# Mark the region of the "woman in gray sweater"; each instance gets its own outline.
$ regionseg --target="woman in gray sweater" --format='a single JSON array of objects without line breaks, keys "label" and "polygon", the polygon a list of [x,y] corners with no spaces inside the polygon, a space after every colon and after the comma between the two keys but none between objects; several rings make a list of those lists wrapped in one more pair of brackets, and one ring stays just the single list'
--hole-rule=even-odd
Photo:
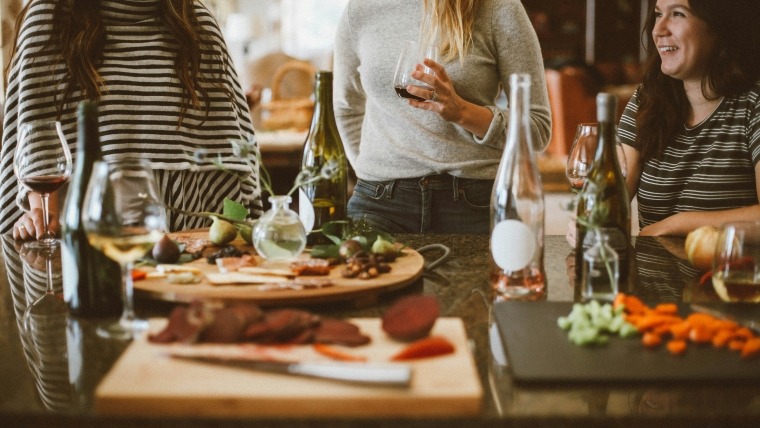
[{"label": "woman in gray sweater", "polygon": [[[490,195],[505,141],[509,115],[494,104],[501,86],[508,90],[508,78],[511,73],[529,73],[532,81],[530,115],[534,149],[543,150],[549,142],[551,124],[548,98],[539,43],[520,0],[362,0],[349,2],[339,25],[335,48],[335,73],[334,104],[336,117],[348,158],[359,179],[348,205],[349,216],[354,219],[364,219],[377,228],[393,233],[488,233]],[[411,92],[427,101],[417,101],[398,98],[393,85],[396,62],[405,41],[436,38],[440,53],[440,62],[426,59],[424,64],[436,75],[415,75],[434,89],[409,88]]]}]

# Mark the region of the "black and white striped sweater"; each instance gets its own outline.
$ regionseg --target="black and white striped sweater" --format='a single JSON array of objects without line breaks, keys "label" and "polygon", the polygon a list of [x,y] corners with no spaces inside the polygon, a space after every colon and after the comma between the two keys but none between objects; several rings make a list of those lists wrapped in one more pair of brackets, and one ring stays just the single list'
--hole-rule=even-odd
[{"label": "black and white striped sweater", "polygon": [[[230,140],[248,138],[253,135],[250,113],[216,20],[205,7],[196,2],[196,10],[202,31],[208,35],[216,47],[214,52],[204,51],[201,71],[215,83],[208,87],[211,102],[208,117],[203,101],[199,110],[189,105],[180,126],[179,119],[183,104],[183,88],[173,67],[178,47],[156,17],[161,0],[103,0],[91,3],[99,8],[106,28],[107,38],[99,71],[105,83],[99,107],[100,136],[104,160],[132,157],[146,158],[152,163],[165,200],[170,205],[190,211],[221,211],[223,197],[243,202],[255,216],[262,211],[257,165],[251,170],[244,161],[235,155]],[[60,82],[65,73],[65,66],[58,52],[49,48],[56,0],[35,0],[21,28],[16,54],[12,60],[8,81],[0,163],[0,232],[7,233],[21,214],[16,202],[18,183],[13,174],[12,162],[18,124],[35,120],[55,120],[63,87]],[[69,105],[64,106],[60,120],[68,143],[74,156],[76,152],[76,108],[83,95],[77,92]],[[203,226],[203,220],[170,212],[168,228],[176,230]],[[250,180],[240,181],[228,172],[220,171],[213,163],[220,155],[228,170],[249,175]],[[203,151],[207,156],[198,158],[198,151]],[[249,159],[256,165],[254,152]],[[235,94],[231,100],[227,93]]]}]

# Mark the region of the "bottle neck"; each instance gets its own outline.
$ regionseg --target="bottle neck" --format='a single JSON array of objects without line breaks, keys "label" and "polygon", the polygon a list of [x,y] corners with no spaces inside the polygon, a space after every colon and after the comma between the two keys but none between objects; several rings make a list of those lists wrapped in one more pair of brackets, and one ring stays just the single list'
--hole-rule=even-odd
[{"label": "bottle neck", "polygon": [[314,124],[320,121],[328,120],[333,117],[333,106],[332,81],[333,83],[332,73],[319,71],[316,75],[314,96],[315,96],[314,116],[312,122]]},{"label": "bottle neck", "polygon": [[617,128],[613,122],[600,122],[598,126],[598,137],[599,141],[595,157],[595,160],[602,163],[602,165],[615,165],[619,170],[619,165],[617,157]]},{"label": "bottle neck", "polygon": [[292,197],[285,195],[275,195],[268,198],[273,210],[274,209],[288,208],[290,203],[292,202]]},{"label": "bottle neck", "polygon": [[510,84],[509,121],[507,135],[507,142],[503,156],[513,156],[516,154],[525,155],[529,155],[531,150],[531,142],[529,115],[530,103],[530,81],[526,79],[514,78],[511,79]]},{"label": "bottle neck", "polygon": [[102,158],[101,148],[99,136],[99,124],[98,120],[97,107],[89,105],[80,108],[78,122],[77,155],[77,165],[83,168],[87,166],[91,167],[94,162]]}]

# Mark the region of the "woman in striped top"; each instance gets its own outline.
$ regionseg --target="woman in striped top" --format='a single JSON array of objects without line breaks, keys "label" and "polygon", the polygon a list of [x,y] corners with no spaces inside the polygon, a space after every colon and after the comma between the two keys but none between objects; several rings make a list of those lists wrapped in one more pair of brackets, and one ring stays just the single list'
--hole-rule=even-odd
[{"label": "woman in striped top", "polygon": [[[24,214],[17,205],[19,185],[13,174],[12,162],[18,125],[29,120],[60,120],[73,154],[76,146],[76,106],[83,99],[99,100],[100,136],[104,160],[143,158],[151,162],[167,205],[187,211],[220,211],[225,196],[241,202],[255,215],[261,212],[258,170],[251,171],[244,160],[235,156],[230,139],[252,138],[253,132],[249,110],[216,21],[209,11],[196,0],[32,0],[22,12],[13,59],[9,67],[2,151],[0,159],[0,232],[5,233],[13,227],[16,239],[31,239],[41,235],[41,212],[38,208],[39,200],[31,195],[28,201],[32,210]],[[205,219],[169,211],[168,230],[179,230],[204,226]],[[51,226],[58,228],[56,207],[51,198]],[[221,171],[212,163],[220,156],[229,172]],[[250,180],[240,180],[230,172],[245,176]],[[256,167],[256,153],[250,153]]]},{"label": "woman in striped top", "polygon": [[658,0],[650,14],[644,34],[651,34],[643,83],[628,105],[620,122],[619,135],[624,144],[628,171],[627,182],[629,193],[638,197],[639,217],[642,235],[684,235],[702,225],[719,225],[727,221],[760,220],[760,86],[760,57],[758,27],[760,3],[755,0]]}]

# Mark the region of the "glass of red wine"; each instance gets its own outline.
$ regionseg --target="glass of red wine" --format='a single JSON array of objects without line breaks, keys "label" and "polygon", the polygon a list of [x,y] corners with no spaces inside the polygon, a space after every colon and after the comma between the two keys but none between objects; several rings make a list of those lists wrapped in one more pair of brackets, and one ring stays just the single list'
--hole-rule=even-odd
[{"label": "glass of red wine", "polygon": [[32,248],[49,248],[58,245],[55,235],[49,229],[49,210],[48,201],[50,194],[56,191],[69,181],[72,171],[72,156],[61,127],[61,123],[56,121],[38,121],[23,123],[19,126],[16,147],[14,154],[14,171],[20,183],[25,187],[40,196],[42,208],[43,225],[45,232],[39,240],[25,244]]},{"label": "glass of red wine", "polygon": [[413,99],[417,101],[428,101],[430,98],[425,98],[409,93],[408,86],[416,86],[431,91],[434,89],[422,81],[412,78],[411,73],[415,70],[418,65],[422,66],[423,72],[427,74],[436,75],[430,68],[423,65],[424,58],[428,58],[438,62],[438,50],[436,46],[432,45],[424,45],[414,41],[407,41],[402,51],[399,59],[394,77],[394,89],[399,97]]}]

